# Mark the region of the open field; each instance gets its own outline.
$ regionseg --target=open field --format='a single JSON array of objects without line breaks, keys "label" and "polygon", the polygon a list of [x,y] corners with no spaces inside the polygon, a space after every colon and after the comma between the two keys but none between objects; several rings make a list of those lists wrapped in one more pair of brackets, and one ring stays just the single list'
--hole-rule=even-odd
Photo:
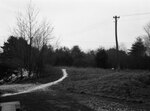
[{"label": "open field", "polygon": [[109,70],[92,68],[67,68],[67,71],[69,75],[69,78],[65,79],[62,83],[57,86],[53,86],[70,92],[71,92],[83,94],[87,94],[99,96],[108,97],[124,100],[128,101],[137,102],[150,102],[150,73],[149,71],[131,70],[133,71],[129,70],[121,71],[117,72],[113,70]]},{"label": "open field", "polygon": [[[23,109],[27,111],[49,111],[47,110],[55,111],[59,110],[60,111],[78,111],[76,110],[85,111],[150,111],[149,102],[149,93],[145,91],[149,91],[149,86],[148,82],[150,75],[148,71],[123,71],[117,72],[113,70],[100,69],[96,68],[66,68],[67,70],[68,76],[65,80],[58,84],[47,88],[28,93],[5,97],[0,97],[0,102],[13,101],[20,101]],[[20,90],[24,89],[48,82],[51,76],[47,76],[38,80],[26,81],[20,82],[20,84],[6,85],[0,87],[1,90],[5,92],[17,92]],[[58,74],[62,75],[61,73]]]},{"label": "open field", "polygon": [[46,89],[42,90],[38,90],[30,93],[16,95],[5,97],[0,98],[0,104],[1,102],[14,101],[20,101],[21,105],[21,107],[22,111],[92,111],[91,109],[83,105],[78,103],[78,102],[67,96],[62,92],[50,90],[51,89]]}]

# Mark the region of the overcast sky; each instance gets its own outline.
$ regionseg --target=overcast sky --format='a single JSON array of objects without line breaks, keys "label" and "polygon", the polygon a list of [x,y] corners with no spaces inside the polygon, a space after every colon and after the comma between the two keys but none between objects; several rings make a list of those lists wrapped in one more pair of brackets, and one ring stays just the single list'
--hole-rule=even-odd
[{"label": "overcast sky", "polygon": [[[115,27],[113,16],[116,15],[120,16],[120,19],[118,21],[118,36],[119,44],[124,44],[128,48],[130,48],[132,43],[134,42],[136,37],[144,34],[144,30],[143,28],[150,20],[150,0],[32,0],[36,7],[40,9],[40,16],[47,19],[54,27],[54,35],[60,42],[59,46],[66,46],[70,48],[74,45],[79,45],[83,50],[94,49],[98,48],[102,46],[106,48],[115,46],[115,42],[114,25]],[[7,39],[10,34],[10,30],[15,24],[16,16],[18,11],[22,11],[25,9],[26,5],[30,0],[0,0],[0,16],[1,14],[0,21],[0,45],[3,45],[3,42],[7,40]],[[147,13],[149,14],[139,15],[137,14]],[[128,15],[134,15],[132,16],[126,16]]]}]

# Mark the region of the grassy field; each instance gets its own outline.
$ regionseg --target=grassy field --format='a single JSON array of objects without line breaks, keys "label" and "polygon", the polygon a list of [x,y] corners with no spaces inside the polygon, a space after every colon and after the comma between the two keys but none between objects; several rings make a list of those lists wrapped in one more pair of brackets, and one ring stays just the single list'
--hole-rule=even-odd
[{"label": "grassy field", "polygon": [[[66,93],[58,90],[53,90],[49,87],[46,88],[37,90],[36,90],[32,92],[21,94],[9,96],[4,97],[0,97],[0,103],[7,102],[15,101],[19,101],[21,104],[21,110],[24,111],[93,111],[92,109],[84,105],[79,103],[74,99],[73,99],[65,94]],[[40,84],[42,84],[53,81],[58,79],[62,76],[62,72],[60,68],[55,68],[54,67],[53,72],[51,68],[51,74],[50,72],[48,75],[48,73],[50,70],[47,70],[47,73],[43,78],[39,79],[33,79],[21,81],[18,83],[1,85],[0,87],[0,91],[3,93],[13,92],[17,92],[25,90],[29,88],[37,86]]]},{"label": "grassy field", "polygon": [[127,101],[138,102],[150,102],[150,73],[149,71],[131,70],[126,70],[117,72],[113,70],[109,70],[92,68],[66,68],[69,75],[69,77],[63,81],[63,82],[58,85],[53,87],[59,89],[74,93],[85,94],[107,97],[112,98],[119,99]]},{"label": "grassy field", "polygon": [[[149,102],[150,99],[149,86],[150,73],[147,71],[138,71],[134,70],[134,71],[129,70],[117,72],[113,70],[93,68],[67,68],[66,66],[68,76],[65,80],[58,84],[44,89],[37,90],[33,92],[5,97],[0,97],[0,102],[15,101],[21,101],[21,107],[27,111],[47,111],[51,110],[52,111],[89,111],[149,111],[150,109],[149,105],[142,102]],[[29,88],[37,86],[37,85],[46,83],[58,78],[58,77],[62,76],[61,68],[53,69],[53,73],[47,73],[44,78],[39,79],[35,79],[20,81],[19,83],[10,85],[4,85],[0,86],[0,91],[7,92],[16,92],[28,89]]]},{"label": "grassy field", "polygon": [[15,96],[1,97],[0,99],[0,103],[2,102],[19,101],[20,101],[21,105],[21,110],[24,111],[92,111],[91,109],[81,104],[80,104],[76,101],[69,97],[65,95],[65,93],[48,89],[43,89],[45,90],[39,90],[32,92],[24,94],[14,95]]}]

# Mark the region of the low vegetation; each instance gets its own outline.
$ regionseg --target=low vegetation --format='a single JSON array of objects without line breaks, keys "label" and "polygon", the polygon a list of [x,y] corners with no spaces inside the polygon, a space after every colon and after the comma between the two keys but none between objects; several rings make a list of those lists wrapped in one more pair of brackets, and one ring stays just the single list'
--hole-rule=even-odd
[{"label": "low vegetation", "polygon": [[128,101],[141,102],[149,102],[150,100],[150,73],[149,71],[131,70],[133,71],[129,70],[121,71],[117,72],[113,70],[108,70],[93,68],[67,68],[67,71],[69,75],[69,78],[68,78],[61,83],[60,85],[56,86],[54,86],[54,88],[58,88],[62,90],[68,91],[72,93],[76,93],[92,95],[99,96],[115,98]]}]

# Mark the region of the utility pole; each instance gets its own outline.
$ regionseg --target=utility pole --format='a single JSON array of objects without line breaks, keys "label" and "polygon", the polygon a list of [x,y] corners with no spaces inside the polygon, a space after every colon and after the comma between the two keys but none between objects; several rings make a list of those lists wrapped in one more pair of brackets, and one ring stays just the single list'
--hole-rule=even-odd
[{"label": "utility pole", "polygon": [[113,17],[115,20],[115,35],[116,45],[116,49],[117,63],[117,67],[118,71],[120,68],[119,55],[119,50],[118,46],[119,48],[118,43],[117,30],[117,20],[121,17],[119,16],[113,16]]}]

